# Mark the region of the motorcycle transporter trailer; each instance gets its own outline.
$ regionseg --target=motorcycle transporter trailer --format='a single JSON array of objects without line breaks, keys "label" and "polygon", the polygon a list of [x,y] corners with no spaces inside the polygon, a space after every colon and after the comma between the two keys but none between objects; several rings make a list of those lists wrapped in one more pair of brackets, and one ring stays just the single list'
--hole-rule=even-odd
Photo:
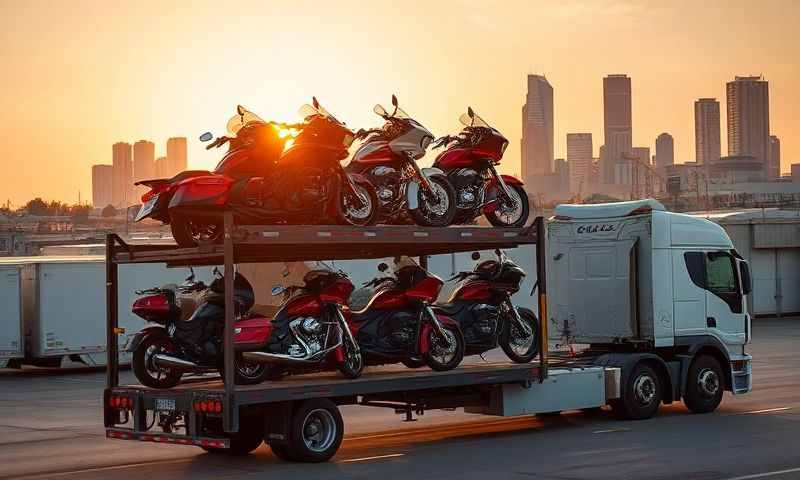
[{"label": "motorcycle transporter trailer", "polygon": [[465,365],[447,372],[391,367],[371,367],[358,379],[345,379],[335,372],[291,376],[282,380],[254,385],[238,385],[220,380],[186,380],[172,389],[158,390],[136,385],[119,386],[118,336],[126,333],[118,325],[118,265],[136,263],[165,263],[170,266],[224,265],[225,277],[224,378],[234,379],[234,325],[233,274],[236,264],[243,263],[386,258],[401,255],[420,257],[423,266],[430,255],[536,245],[539,318],[547,318],[544,218],[538,217],[530,227],[503,229],[484,227],[425,228],[414,226],[350,227],[346,226],[235,226],[230,213],[225,215],[223,244],[181,249],[173,245],[129,245],[113,233],[107,236],[107,386],[104,392],[104,420],[107,438],[198,446],[208,451],[236,454],[248,453],[266,441],[277,456],[286,460],[311,462],[327,460],[337,452],[343,436],[343,424],[338,405],[358,405],[392,408],[409,418],[426,410],[464,407],[467,412],[509,416],[599,407],[620,396],[620,368],[565,364],[548,359],[547,322],[541,320],[538,338],[540,353],[538,360],[528,364],[496,363]]}]

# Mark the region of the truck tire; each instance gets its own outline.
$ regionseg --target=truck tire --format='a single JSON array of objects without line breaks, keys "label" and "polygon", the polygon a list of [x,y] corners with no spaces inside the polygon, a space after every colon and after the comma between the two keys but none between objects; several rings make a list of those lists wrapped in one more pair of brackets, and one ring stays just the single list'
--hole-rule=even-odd
[{"label": "truck tire", "polygon": [[714,411],[719,405],[722,399],[724,387],[724,379],[719,362],[714,357],[707,355],[699,355],[692,363],[689,369],[687,378],[686,391],[683,399],[686,406],[694,413],[708,413]]},{"label": "truck tire", "polygon": [[[294,410],[290,424],[288,447],[286,451],[276,455],[286,453],[289,460],[300,462],[317,463],[329,460],[340,447],[343,436],[343,421],[337,406],[331,400],[318,398],[304,401]],[[278,451],[283,450],[279,446]]]},{"label": "truck tire", "polygon": [[263,420],[259,421],[255,415],[240,417],[240,430],[234,434],[229,434],[230,448],[225,449],[210,447],[200,447],[208,453],[223,454],[237,456],[246,455],[256,450],[263,442],[264,433],[263,428]]},{"label": "truck tire", "polygon": [[291,462],[296,460],[290,454],[288,446],[279,444],[269,444],[271,450],[274,455],[281,460]]},{"label": "truck tire", "polygon": [[653,417],[657,412],[663,397],[663,384],[656,371],[646,363],[640,362],[635,365],[630,374],[627,381],[622,390],[622,397],[611,401],[611,408],[617,416],[623,419],[639,420]]}]

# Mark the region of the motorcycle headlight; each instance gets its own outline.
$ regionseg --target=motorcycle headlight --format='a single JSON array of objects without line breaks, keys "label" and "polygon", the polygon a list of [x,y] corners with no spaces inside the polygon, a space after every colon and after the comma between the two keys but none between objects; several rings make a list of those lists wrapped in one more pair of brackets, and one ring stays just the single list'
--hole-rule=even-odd
[{"label": "motorcycle headlight", "polygon": [[353,142],[354,140],[354,135],[350,134],[346,134],[343,139],[343,144],[345,148],[349,148]]},{"label": "motorcycle headlight", "polygon": [[432,136],[427,136],[426,134],[421,140],[420,145],[423,150],[427,149],[431,142],[432,142],[433,138]]}]

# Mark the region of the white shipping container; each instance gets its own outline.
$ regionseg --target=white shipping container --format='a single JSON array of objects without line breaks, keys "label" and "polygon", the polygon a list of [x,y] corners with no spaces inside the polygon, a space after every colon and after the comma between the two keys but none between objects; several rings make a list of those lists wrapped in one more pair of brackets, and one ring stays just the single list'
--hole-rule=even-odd
[{"label": "white shipping container", "polygon": [[21,279],[19,266],[10,265],[0,265],[0,367],[5,366],[8,360],[22,358],[24,354],[23,349],[23,339],[21,333],[21,296],[20,289]]}]

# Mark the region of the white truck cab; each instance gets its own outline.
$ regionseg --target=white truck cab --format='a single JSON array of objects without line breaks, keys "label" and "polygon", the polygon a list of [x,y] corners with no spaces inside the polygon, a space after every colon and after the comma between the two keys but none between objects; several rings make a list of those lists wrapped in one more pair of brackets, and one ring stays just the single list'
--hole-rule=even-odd
[{"label": "white truck cab", "polygon": [[631,399],[622,398],[620,408],[631,418],[644,418],[655,400],[667,403],[682,398],[690,409],[700,412],[714,410],[721,400],[723,388],[736,394],[751,391],[750,356],[744,352],[751,332],[746,300],[751,284],[748,264],[736,252],[728,235],[719,225],[701,218],[666,211],[658,201],[648,200],[589,205],[559,205],[548,225],[548,335],[554,343],[589,345],[583,355],[593,355],[597,363],[623,367],[622,387],[630,389]]}]

